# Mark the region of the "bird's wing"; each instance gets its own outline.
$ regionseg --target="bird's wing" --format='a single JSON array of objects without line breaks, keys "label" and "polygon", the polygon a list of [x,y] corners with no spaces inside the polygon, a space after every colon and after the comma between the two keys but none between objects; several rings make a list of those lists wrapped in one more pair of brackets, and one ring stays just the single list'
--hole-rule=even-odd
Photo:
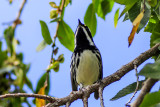
[{"label": "bird's wing", "polygon": [[77,87],[78,85],[76,81],[76,75],[75,62],[75,54],[73,53],[70,67],[70,74],[72,87],[72,91],[77,91]]}]

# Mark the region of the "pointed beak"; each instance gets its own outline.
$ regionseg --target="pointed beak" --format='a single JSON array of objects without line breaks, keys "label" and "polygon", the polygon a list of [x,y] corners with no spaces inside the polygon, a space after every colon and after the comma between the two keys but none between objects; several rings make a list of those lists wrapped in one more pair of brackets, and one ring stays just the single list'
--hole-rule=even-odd
[{"label": "pointed beak", "polygon": [[78,19],[79,25],[83,25],[80,20],[81,19]]}]

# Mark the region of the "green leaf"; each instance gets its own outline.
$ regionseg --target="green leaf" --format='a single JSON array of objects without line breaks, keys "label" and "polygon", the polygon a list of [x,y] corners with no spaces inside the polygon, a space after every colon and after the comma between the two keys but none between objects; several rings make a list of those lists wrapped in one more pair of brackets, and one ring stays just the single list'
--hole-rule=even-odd
[{"label": "green leaf", "polygon": [[8,72],[13,70],[17,68],[16,66],[9,65],[5,67],[2,67],[0,70],[0,74]]},{"label": "green leaf", "polygon": [[99,11],[98,10],[98,8],[100,1],[100,0],[92,0],[92,1],[94,8],[95,12]]},{"label": "green leaf", "polygon": [[[160,37],[160,34],[158,33],[151,33],[153,34],[149,37],[151,38],[150,41],[150,47],[152,47],[156,44],[156,40],[157,42]],[[156,60],[157,59],[157,55],[155,56],[151,57]],[[156,26],[155,25],[155,27],[156,27]],[[153,29],[153,31],[154,31],[154,30]]]},{"label": "green leaf", "polygon": [[142,103],[141,103],[140,107],[157,107],[155,106],[160,107],[156,105],[159,105],[160,101],[160,91],[156,92],[155,92],[147,94],[144,98]]},{"label": "green leaf", "polygon": [[153,42],[160,38],[160,33],[152,33],[150,41],[150,47],[152,47],[156,44]]},{"label": "green leaf", "polygon": [[91,4],[89,5],[84,17],[84,21],[85,23],[89,28],[91,32],[91,33],[93,37],[96,33],[97,23],[97,21],[94,9],[93,4]]},{"label": "green leaf", "polygon": [[13,52],[16,52],[16,48],[19,43],[19,41],[14,38],[13,37],[12,44]]},{"label": "green leaf", "polygon": [[153,7],[155,7],[157,4],[157,0],[148,0],[149,4]]},{"label": "green leaf", "polygon": [[160,38],[159,38],[154,41],[152,42],[155,44],[160,43]]},{"label": "green leaf", "polygon": [[73,52],[74,48],[74,33],[70,27],[62,20],[59,25],[58,34],[57,32],[58,38],[61,43],[62,44],[68,49]]},{"label": "green leaf", "polygon": [[[61,17],[62,17],[63,20],[65,10],[65,6],[62,11]],[[60,2],[60,7],[62,4],[62,0]]]},{"label": "green leaf", "polygon": [[156,104],[153,106],[151,107],[160,107],[160,103]]},{"label": "green leaf", "polygon": [[[147,23],[150,17],[151,13],[150,7],[146,1],[145,6],[144,15],[140,23],[138,28],[137,33],[139,33],[139,32]],[[141,1],[137,1],[139,2],[135,3],[133,7],[128,11],[129,17],[129,18],[131,21],[132,23],[134,21],[136,17],[140,14],[141,6]]]},{"label": "green leaf", "polygon": [[47,69],[46,71],[56,68],[57,68],[58,64],[59,66],[59,61],[54,61],[56,62],[51,63]]},{"label": "green leaf", "polygon": [[157,9],[155,11],[156,14],[159,20],[160,20],[160,2],[159,5]]},{"label": "green leaf", "polygon": [[21,68],[17,68],[15,71],[15,73],[17,77],[15,81],[14,80],[14,84],[19,86],[20,90],[22,90],[24,83],[23,78],[25,75],[25,74]]},{"label": "green leaf", "polygon": [[59,63],[63,63],[64,61],[64,54],[60,54],[62,55],[59,55],[58,59]]},{"label": "green leaf", "polygon": [[[41,77],[38,82],[37,84],[36,91],[34,92],[38,93],[38,91],[39,91],[41,87],[43,87],[46,80],[47,75],[46,71]],[[50,87],[50,77],[48,77],[48,86],[46,87],[45,94],[48,95]]]},{"label": "green leaf", "polygon": [[151,8],[146,1],[145,6],[145,10],[144,15],[140,23],[138,28],[137,33],[146,25],[149,20],[151,13]]},{"label": "green leaf", "polygon": [[129,18],[131,21],[132,23],[134,21],[136,17],[140,14],[141,5],[141,1],[139,1],[135,3],[132,7],[133,8],[130,8],[128,12]]},{"label": "green leaf", "polygon": [[34,92],[33,88],[32,83],[28,78],[27,75],[25,79],[26,84],[32,91],[33,92]]},{"label": "green leaf", "polygon": [[148,32],[152,33],[154,29],[156,24],[151,22],[150,20],[144,30],[144,32]]},{"label": "green leaf", "polygon": [[[109,100],[113,101],[125,96],[129,94],[134,92],[136,88],[137,82],[135,82],[131,84],[121,90],[111,99]],[[145,81],[143,80],[141,81],[139,81],[139,85],[138,90],[140,90],[142,86],[142,83]]]},{"label": "green leaf", "polygon": [[61,18],[63,19],[65,11],[65,6],[62,11]]},{"label": "green leaf", "polygon": [[12,43],[14,36],[14,28],[13,30],[12,26],[10,26],[6,29],[5,29],[4,33],[4,37],[7,44],[7,49],[11,54],[12,56],[13,52],[13,48]]},{"label": "green leaf", "polygon": [[38,46],[36,49],[37,52],[39,52],[43,50],[47,45],[47,44],[44,39]]},{"label": "green leaf", "polygon": [[25,69],[23,70],[27,73],[29,71],[31,64],[29,63],[30,64],[25,64]]},{"label": "green leaf", "polygon": [[0,52],[0,67],[1,67],[4,61],[8,58],[7,53],[7,51],[4,51]]},{"label": "green leaf", "polygon": [[126,12],[124,17],[123,22],[130,19],[129,18],[128,12]]},{"label": "green leaf", "polygon": [[54,8],[58,8],[58,7],[55,2],[49,2],[50,6]]},{"label": "green leaf", "polygon": [[54,68],[52,69],[56,72],[60,71],[59,70],[59,64]]},{"label": "green leaf", "polygon": [[133,5],[139,0],[134,0],[132,3],[125,5],[125,7],[121,14],[120,14],[119,18],[120,18],[129,10],[133,7]]},{"label": "green leaf", "polygon": [[57,17],[59,18],[56,18],[51,21],[50,22],[50,23],[57,22],[61,20],[61,17]]},{"label": "green leaf", "polygon": [[101,1],[98,6],[97,15],[105,20],[105,15],[106,17],[107,13],[111,12],[114,4],[114,1],[112,0],[101,0]]},{"label": "green leaf", "polygon": [[118,21],[119,13],[119,9],[121,8],[118,8],[115,13],[114,18],[114,27],[116,28]]},{"label": "green leaf", "polygon": [[71,4],[71,0],[65,0],[65,5],[64,3],[65,8],[70,2]]},{"label": "green leaf", "polygon": [[125,5],[133,4],[135,1],[136,0],[114,0],[115,2],[120,4]]},{"label": "green leaf", "polygon": [[47,25],[44,21],[40,20],[41,28],[42,35],[44,39],[47,44],[51,44],[52,42],[52,41],[49,30]]},{"label": "green leaf", "polygon": [[16,54],[16,58],[22,62],[23,60],[23,53],[18,53],[20,54]]},{"label": "green leaf", "polygon": [[159,30],[160,26],[160,21],[158,22],[157,22],[153,31],[152,34],[155,33],[159,35],[160,35],[160,28]]},{"label": "green leaf", "polygon": [[9,0],[9,3],[12,4],[13,0]]},{"label": "green leaf", "polygon": [[155,63],[151,64],[146,64],[143,68],[138,75],[142,75],[146,77],[149,77],[155,79],[160,79],[160,60],[157,60]]},{"label": "green leaf", "polygon": [[51,10],[50,13],[50,18],[52,19],[57,18],[58,15],[57,10]]},{"label": "green leaf", "polygon": [[0,40],[0,53],[2,50],[2,42]]}]

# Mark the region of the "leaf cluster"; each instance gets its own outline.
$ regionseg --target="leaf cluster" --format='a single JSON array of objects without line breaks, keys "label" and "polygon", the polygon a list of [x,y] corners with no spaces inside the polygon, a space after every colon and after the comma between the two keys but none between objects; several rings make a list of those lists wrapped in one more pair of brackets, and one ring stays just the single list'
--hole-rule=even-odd
[{"label": "leaf cluster", "polygon": [[[27,74],[30,68],[30,64],[25,64],[23,61],[23,53],[17,53],[16,50],[17,45],[21,44],[20,43],[19,41],[15,39],[15,29],[11,26],[9,26],[9,27],[5,29],[3,37],[4,37],[5,41],[0,41],[0,79],[1,77],[0,86],[0,93],[1,95],[7,93],[25,92],[23,89],[24,85],[27,85],[32,92],[33,90],[32,84],[31,82],[27,76]],[[13,100],[7,99],[3,99],[6,101],[0,101],[0,105],[7,106],[12,106],[14,107],[19,106],[24,102],[30,106],[27,99],[25,98],[21,98],[17,99],[11,99]],[[7,44],[7,48],[5,49],[2,48],[5,43]],[[10,90],[12,85],[13,89],[14,90]],[[4,103],[4,102],[8,102],[9,103]]]}]

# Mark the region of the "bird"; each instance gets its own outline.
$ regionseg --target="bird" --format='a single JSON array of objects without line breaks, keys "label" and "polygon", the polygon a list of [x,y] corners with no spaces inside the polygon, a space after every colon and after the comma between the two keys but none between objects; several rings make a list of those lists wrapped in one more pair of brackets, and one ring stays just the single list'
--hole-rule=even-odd
[{"label": "bird", "polygon": [[[97,82],[101,80],[102,80],[103,76],[103,71],[102,58],[99,50],[96,46],[94,42],[92,37],[91,32],[88,27],[84,24],[78,19],[79,23],[75,33],[75,47],[71,58],[70,71],[71,83],[72,87],[72,91],[77,91],[78,86],[80,86],[80,89],[84,88]],[[97,89],[94,94],[95,99],[97,99],[99,98],[99,94]]]}]

